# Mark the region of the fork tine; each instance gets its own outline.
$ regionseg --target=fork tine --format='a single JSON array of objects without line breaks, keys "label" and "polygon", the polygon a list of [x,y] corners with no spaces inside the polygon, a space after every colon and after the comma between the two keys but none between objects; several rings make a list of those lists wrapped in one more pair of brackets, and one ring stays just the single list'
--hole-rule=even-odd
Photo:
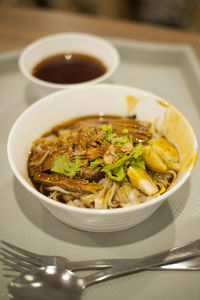
[{"label": "fork tine", "polygon": [[[3,247],[0,248],[0,253],[5,256],[6,253],[6,255],[9,254],[10,256],[10,260],[12,260],[12,258],[17,258],[18,260],[25,261],[32,264],[36,265],[40,265],[38,266],[42,265],[40,263],[40,259],[32,258],[23,256],[13,252],[14,251],[11,251]],[[8,256],[7,257],[8,259]]]},{"label": "fork tine", "polygon": [[23,266],[30,269],[36,266],[41,266],[41,264],[33,264],[28,262],[28,263],[23,261],[17,257],[8,255],[0,251],[0,253],[3,257],[4,260],[9,261],[13,263],[13,262],[18,264],[19,265]]},{"label": "fork tine", "polygon": [[18,264],[12,263],[4,259],[1,259],[0,257],[0,259],[5,265],[10,267],[13,271],[23,272],[27,270],[27,268],[23,267]]},{"label": "fork tine", "polygon": [[8,265],[9,267],[10,265],[10,264],[19,266],[20,267],[26,268],[23,270],[31,270],[33,267],[34,266],[30,267],[32,266],[27,264],[16,260],[17,261],[12,261],[8,260],[5,256],[5,259],[2,260],[4,264]]},{"label": "fork tine", "polygon": [[27,256],[32,258],[36,258],[38,259],[42,257],[42,255],[37,254],[23,249],[9,243],[5,241],[1,240],[1,243],[5,245],[13,250],[15,250],[15,251]]},{"label": "fork tine", "polygon": [[12,268],[8,266],[4,266],[2,269],[3,273],[3,277],[11,278],[11,279],[16,275],[12,273],[17,271]]}]

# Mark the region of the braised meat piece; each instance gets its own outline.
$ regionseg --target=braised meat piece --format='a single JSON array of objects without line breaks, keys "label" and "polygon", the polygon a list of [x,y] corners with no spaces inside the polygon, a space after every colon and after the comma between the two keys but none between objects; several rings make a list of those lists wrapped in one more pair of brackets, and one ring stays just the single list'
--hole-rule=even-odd
[{"label": "braised meat piece", "polygon": [[101,189],[101,185],[97,183],[89,183],[89,181],[81,179],[75,178],[68,178],[60,175],[54,174],[41,173],[37,173],[33,178],[34,181],[38,183],[42,183],[51,186],[58,186],[65,189],[75,192],[86,193],[94,193],[99,190]]},{"label": "braised meat piece", "polygon": [[94,168],[87,166],[89,167],[82,167],[79,172],[78,175],[81,178],[88,179],[86,180],[98,182],[100,180],[104,177],[104,173],[102,172],[100,167],[96,167]]}]

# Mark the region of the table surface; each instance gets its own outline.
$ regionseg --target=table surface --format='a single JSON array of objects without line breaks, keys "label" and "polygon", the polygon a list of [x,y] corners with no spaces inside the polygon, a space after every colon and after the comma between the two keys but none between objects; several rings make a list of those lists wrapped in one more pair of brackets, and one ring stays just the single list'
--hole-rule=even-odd
[{"label": "table surface", "polygon": [[[1,97],[0,125],[1,130],[0,143],[3,155],[0,155],[0,162],[3,177],[0,183],[1,191],[0,227],[1,238],[32,251],[48,254],[66,255],[72,260],[107,257],[108,258],[123,258],[144,256],[199,238],[200,208],[198,199],[200,191],[199,181],[200,175],[200,169],[196,167],[191,178],[184,186],[180,193],[173,196],[161,207],[159,211],[140,226],[119,233],[105,234],[95,234],[82,232],[65,225],[53,218],[41,205],[39,201],[33,201],[32,197],[13,176],[7,162],[6,147],[7,136],[14,121],[21,112],[33,101],[26,81],[17,69],[17,58],[10,61],[7,71],[4,75],[4,68],[0,67],[1,87],[0,91]],[[128,22],[109,20],[70,14],[62,12],[0,7],[0,53],[22,48],[35,39],[48,34],[67,31],[82,31],[102,35],[143,41],[175,43],[186,43],[192,46],[200,59],[200,37],[196,34],[192,34]],[[199,85],[193,78],[195,73],[189,68],[180,69],[180,64],[145,64],[140,58],[139,63],[127,54],[127,60],[122,63],[120,71],[116,73],[114,82],[143,88],[162,95],[167,99],[172,99],[177,107],[181,109],[193,125],[194,129],[198,131],[199,125]],[[129,276],[120,279],[119,283],[113,280],[84,291],[83,299],[121,299],[122,295],[124,299],[185,299],[198,300],[200,295],[199,274],[187,272],[180,273],[172,272],[159,273],[155,272],[140,272],[137,277]],[[0,299],[7,299],[5,288],[9,278],[2,277],[0,281]],[[133,67],[135,71],[130,76]],[[148,54],[151,59],[152,54]],[[123,55],[126,56],[126,50]]]},{"label": "table surface", "polygon": [[0,52],[5,52],[17,49],[22,48],[34,40],[46,35],[61,32],[86,32],[103,36],[116,37],[143,41],[147,41],[165,43],[175,43],[188,44],[193,47],[198,57],[200,58],[200,34],[196,33],[174,30],[162,27],[149,25],[127,21],[114,19],[109,19],[100,17],[90,16],[82,14],[72,14],[65,11],[37,9],[8,6],[6,5],[0,5]]}]

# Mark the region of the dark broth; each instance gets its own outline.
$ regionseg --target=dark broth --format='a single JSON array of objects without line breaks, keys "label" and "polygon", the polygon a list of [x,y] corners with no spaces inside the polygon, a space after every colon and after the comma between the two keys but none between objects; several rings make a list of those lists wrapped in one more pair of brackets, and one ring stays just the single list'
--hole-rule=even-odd
[{"label": "dark broth", "polygon": [[39,79],[49,82],[61,84],[68,84],[79,83],[91,80],[99,77],[103,75],[107,70],[103,63],[98,59],[94,57],[88,55],[75,53],[64,53],[52,56],[44,59],[40,62],[33,68],[32,75]]}]

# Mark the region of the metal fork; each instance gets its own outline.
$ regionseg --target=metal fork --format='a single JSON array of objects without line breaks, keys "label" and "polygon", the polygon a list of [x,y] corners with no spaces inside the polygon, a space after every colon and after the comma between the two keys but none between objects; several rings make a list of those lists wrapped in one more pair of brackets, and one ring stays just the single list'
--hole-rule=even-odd
[{"label": "metal fork", "polygon": [[[61,267],[72,271],[105,268],[111,267],[120,263],[124,262],[124,263],[136,261],[138,259],[103,259],[80,261],[71,261],[65,257],[57,256],[51,256],[43,255],[28,251],[23,249],[4,241],[0,242],[5,246],[1,248],[0,254],[4,257],[0,260],[8,266],[13,270],[20,272],[37,267],[44,267],[50,265]],[[187,260],[176,263],[153,267],[148,268],[148,270],[200,270],[200,256],[192,259]]]}]

